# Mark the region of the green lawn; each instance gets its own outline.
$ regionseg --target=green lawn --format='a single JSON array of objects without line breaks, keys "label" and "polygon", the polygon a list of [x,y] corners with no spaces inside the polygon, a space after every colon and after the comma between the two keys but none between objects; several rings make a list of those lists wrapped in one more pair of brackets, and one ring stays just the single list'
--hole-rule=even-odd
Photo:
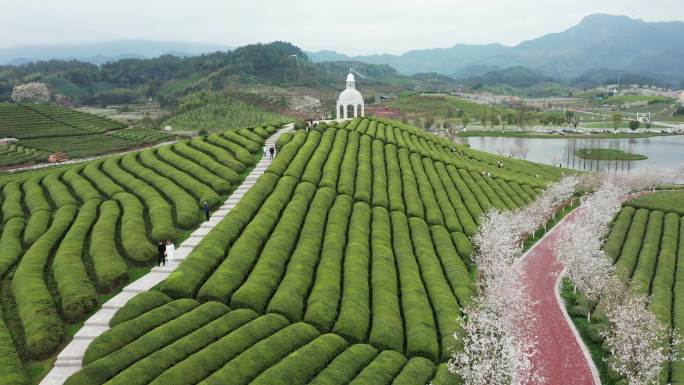
[{"label": "green lawn", "polygon": [[632,206],[638,208],[645,208],[651,210],[659,210],[665,212],[673,212],[684,216],[684,191],[664,191],[645,195],[626,203],[626,205]]},{"label": "green lawn", "polygon": [[583,159],[600,160],[644,160],[649,158],[644,155],[632,153],[625,152],[621,150],[611,149],[591,148],[586,149],[580,149],[575,152],[576,155]]}]

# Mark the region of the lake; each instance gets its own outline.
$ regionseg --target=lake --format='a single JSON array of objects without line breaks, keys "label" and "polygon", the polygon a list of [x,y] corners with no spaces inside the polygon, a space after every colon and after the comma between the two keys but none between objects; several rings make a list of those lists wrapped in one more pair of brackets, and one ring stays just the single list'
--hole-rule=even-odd
[{"label": "lake", "polygon": [[[684,135],[676,136],[658,136],[647,138],[618,138],[614,139],[606,138],[601,139],[595,138],[580,139],[574,138],[556,138],[552,139],[542,138],[486,137],[468,137],[462,138],[473,148],[506,156],[513,154],[513,156],[540,163],[560,165],[580,170],[593,171],[603,170],[618,171],[625,171],[638,169],[645,166],[652,167],[672,167],[684,162]],[[586,148],[604,148],[615,149],[647,156],[647,160],[635,161],[609,160],[585,160],[575,155],[575,151]]]}]

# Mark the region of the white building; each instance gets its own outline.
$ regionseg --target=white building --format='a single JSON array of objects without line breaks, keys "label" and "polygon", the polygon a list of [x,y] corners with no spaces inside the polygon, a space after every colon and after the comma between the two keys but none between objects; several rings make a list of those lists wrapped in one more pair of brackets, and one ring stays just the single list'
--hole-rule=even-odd
[{"label": "white building", "polygon": [[360,92],[355,87],[355,77],[350,71],[346,80],[346,88],[339,96],[336,107],[337,120],[349,119],[357,117],[364,117],[364,101]]}]

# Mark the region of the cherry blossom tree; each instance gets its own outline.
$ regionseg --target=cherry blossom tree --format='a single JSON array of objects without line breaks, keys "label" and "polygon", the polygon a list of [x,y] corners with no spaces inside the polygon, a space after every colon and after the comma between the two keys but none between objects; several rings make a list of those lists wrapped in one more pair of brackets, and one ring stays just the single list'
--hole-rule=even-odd
[{"label": "cherry blossom tree", "polygon": [[[601,333],[605,340],[604,345],[610,353],[610,357],[606,360],[610,367],[626,379],[629,385],[656,385],[659,381],[659,373],[668,362],[676,360],[676,349],[680,342],[676,332],[670,330],[667,326],[660,322],[654,314],[648,310],[648,299],[643,296],[626,296],[623,302],[608,308],[607,314],[611,327]],[[670,344],[666,341],[675,341]]]},{"label": "cherry blossom tree", "polygon": [[50,94],[48,87],[44,83],[36,82],[29,83],[13,87],[12,98],[15,102],[20,102],[25,100],[29,100],[35,102],[48,102]]}]

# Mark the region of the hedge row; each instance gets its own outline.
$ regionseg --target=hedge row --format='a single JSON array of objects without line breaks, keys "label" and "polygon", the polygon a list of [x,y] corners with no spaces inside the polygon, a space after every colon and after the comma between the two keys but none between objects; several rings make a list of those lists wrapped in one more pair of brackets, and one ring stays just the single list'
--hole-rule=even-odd
[{"label": "hedge row", "polygon": [[340,167],[346,148],[348,137],[348,132],[345,130],[337,130],[333,128],[331,129],[337,131],[332,146],[331,150],[323,167],[319,186],[324,187],[328,187],[336,190],[340,171]]},{"label": "hedge row", "polygon": [[[493,206],[487,196],[464,169],[462,172],[450,165],[446,165],[445,168],[455,188],[458,192],[464,204],[470,213],[475,222],[479,224],[479,219],[482,213],[488,211]],[[442,175],[443,178],[447,176]],[[438,165],[438,170],[440,169]]]},{"label": "hedge row", "polygon": [[665,324],[670,325],[672,321],[672,311],[673,289],[675,278],[675,273],[677,262],[676,258],[679,232],[679,215],[673,213],[669,213],[664,217],[663,232],[659,253],[657,257],[657,264],[650,293],[652,298],[650,304],[650,308],[657,317]]},{"label": "hedge row", "polygon": [[116,201],[105,201],[100,206],[100,211],[99,216],[92,230],[90,242],[90,256],[91,256],[98,288],[103,291],[111,290],[127,278],[128,268],[124,260],[118,251],[116,242],[117,226],[120,214],[120,209]]},{"label": "hedge row", "polygon": [[[205,303],[170,321],[148,332],[129,344],[124,348],[113,352],[105,357],[93,362],[92,361],[81,370],[68,379],[64,384],[71,385],[102,384],[127,368],[146,357],[194,331],[226,314],[229,310],[224,304],[213,302]],[[136,379],[136,377],[128,375],[116,383],[129,384],[128,379]],[[215,323],[213,329],[217,328]]]},{"label": "hedge row", "polygon": [[24,233],[24,239],[23,244],[27,247],[29,246],[39,239],[47,230],[49,226],[51,218],[51,212],[47,210],[41,210],[32,213],[28,219]]},{"label": "hedge row", "polygon": [[404,204],[403,191],[403,184],[401,172],[397,155],[396,147],[393,145],[385,145],[385,157],[388,185],[389,211],[395,211],[406,212],[406,205]]},{"label": "hedge row", "polygon": [[364,385],[368,384],[379,385],[388,385],[392,383],[392,381],[402,369],[406,363],[406,358],[400,353],[390,350],[383,351],[348,384],[353,385]]},{"label": "hedge row", "polygon": [[130,320],[120,323],[116,325],[99,336],[89,345],[85,353],[82,365],[86,366],[126,346],[148,332],[186,313],[199,306],[197,301],[190,299],[179,299],[157,307]]},{"label": "hedge row", "polygon": [[399,166],[402,174],[402,181],[403,197],[406,207],[406,214],[410,217],[419,217],[423,218],[425,214],[423,203],[416,179],[411,164],[408,151],[404,148],[400,148],[398,151]]},{"label": "hedge row", "polygon": [[434,163],[434,170],[436,177],[427,165],[432,163],[424,159],[424,162],[429,172],[428,175],[433,175],[432,178],[436,178],[434,184],[438,180],[442,182],[448,198],[455,212],[464,231],[470,235],[474,235],[478,223],[478,219],[481,215],[482,211],[477,200],[463,182],[461,189],[465,189],[466,193],[459,193],[459,189],[450,177],[446,167],[442,163],[438,162]]},{"label": "hedge row", "polygon": [[[259,152],[261,149],[261,143],[253,141],[241,135],[234,131],[227,131],[222,134],[225,138],[239,145],[243,152],[247,151],[253,154]],[[243,155],[235,154],[239,158]]]},{"label": "hedge row", "polygon": [[221,385],[229,383],[233,385],[245,385],[251,382],[262,372],[280,361],[289,354],[316,338],[320,334],[314,327],[306,323],[297,323],[286,327],[252,346],[231,360],[221,368],[200,383],[204,385]]},{"label": "hedge row", "polygon": [[[187,385],[196,384],[223,367],[227,363],[252,346],[274,334],[288,325],[286,319],[276,314],[267,314],[248,322],[171,367],[150,382],[150,385]],[[245,312],[251,312],[245,308],[230,313]]]},{"label": "hedge row", "polygon": [[199,221],[200,213],[198,201],[172,180],[159,175],[138,163],[136,159],[137,155],[135,152],[121,157],[121,166],[127,171],[156,189],[171,202],[175,215],[175,221],[181,228],[186,229],[193,228]]},{"label": "hedge row", "polygon": [[433,377],[436,368],[434,363],[422,357],[415,357],[408,361],[402,370],[392,383],[392,385],[405,385],[428,384]]},{"label": "hedge row", "polygon": [[[468,220],[472,221],[469,214],[459,199],[454,200],[460,205],[460,212],[456,211],[457,206],[453,205],[449,197],[449,193],[443,184],[434,166],[433,162],[426,158],[422,158],[422,170],[427,178],[424,182],[427,186],[423,188],[432,186],[434,190],[434,194],[442,214],[444,220],[444,224],[449,231],[464,231],[465,221]],[[466,215],[462,224],[461,216]]]},{"label": "hedge row", "polygon": [[67,205],[75,205],[78,203],[69,190],[60,180],[60,173],[54,172],[49,174],[43,178],[42,183],[48,191],[50,198],[58,208]]},{"label": "hedge row", "polygon": [[658,253],[660,249],[660,245],[663,223],[664,213],[660,211],[650,211],[647,228],[634,272],[632,278],[630,288],[633,292],[645,295],[648,295],[650,291],[651,281],[654,275],[656,268]]},{"label": "hedge row", "polygon": [[122,185],[126,186],[131,192],[140,198],[147,208],[150,221],[152,226],[151,231],[152,237],[158,240],[171,239],[175,239],[176,230],[173,223],[171,206],[168,203],[160,194],[160,193],[146,183],[136,178],[129,173],[118,167],[118,157],[109,157],[103,163],[103,170],[112,178]]},{"label": "hedge row", "polygon": [[278,286],[290,259],[291,254],[295,247],[310,203],[316,191],[315,186],[307,182],[299,184],[272,233],[266,242],[247,279],[233,294],[230,303],[232,308],[250,308],[262,314]]},{"label": "hedge row", "polygon": [[267,135],[265,136],[261,136],[254,131],[250,131],[250,129],[244,128],[242,129],[237,130],[237,133],[245,137],[258,144],[263,144],[265,138],[266,138],[271,135]]},{"label": "hedge row", "polygon": [[100,169],[104,161],[105,160],[95,160],[97,161],[88,162],[81,172],[100,190],[104,192],[108,197],[112,197],[116,194],[125,190],[120,185],[116,183],[109,177],[103,173]]},{"label": "hedge row", "polygon": [[420,269],[415,256],[406,216],[402,213],[393,211],[391,215],[393,242],[393,247],[399,271],[399,276],[404,323],[406,331],[406,353],[408,357],[422,356],[437,362],[439,355],[439,345],[433,311],[420,274]]},{"label": "hedge row", "polygon": [[170,146],[165,146],[157,149],[156,154],[161,160],[174,167],[196,178],[201,182],[209,186],[214,190],[221,194],[229,192],[232,187],[231,183],[217,176],[210,172],[205,168],[175,153]]},{"label": "hedge row", "polygon": [[372,153],[372,168],[373,172],[372,185],[372,206],[380,206],[389,209],[388,182],[387,172],[385,162],[385,146],[380,140],[374,140],[372,143],[371,155]]},{"label": "hedge row", "polygon": [[0,244],[3,244],[0,248],[0,277],[3,277],[18,260],[24,250],[21,237],[25,224],[25,220],[22,218],[13,218],[5,223],[2,229],[2,234],[0,237]]},{"label": "hedge row", "polygon": [[246,193],[235,207],[230,212],[200,243],[180,265],[161,285],[161,290],[173,298],[188,297],[194,297],[200,287],[223,260],[226,254],[226,249],[232,245],[274,190],[279,180],[278,175],[267,173],[260,177],[255,185]]},{"label": "hedge row", "polygon": [[[439,258],[444,269],[444,274],[449,282],[452,290],[461,306],[469,305],[474,291],[471,276],[466,265],[460,256],[460,254],[454,246],[450,235],[442,226],[431,226],[432,242]],[[464,241],[468,241],[468,238],[464,236]]]},{"label": "hedge row", "polygon": [[78,166],[69,169],[62,175],[62,179],[69,184],[70,188],[74,191],[81,201],[86,202],[92,199],[101,199],[101,195],[86,178],[80,175],[80,173],[84,167],[82,166]]},{"label": "hedge row", "polygon": [[26,351],[33,358],[41,358],[53,352],[60,344],[64,336],[64,328],[60,317],[57,312],[56,305],[45,281],[44,274],[49,256],[52,250],[68,229],[76,215],[77,209],[72,204],[58,208],[52,224],[46,233],[28,249],[22,258],[14,274],[11,284],[18,314],[22,322],[26,343]]},{"label": "hedge row", "polygon": [[626,280],[630,279],[637,261],[639,252],[641,248],[643,236],[646,230],[646,226],[649,215],[649,211],[645,209],[638,209],[633,216],[631,225],[628,233],[619,258],[616,263],[616,274]]},{"label": "hedge row", "polygon": [[302,321],[306,297],[312,285],[321,250],[328,213],[332,206],[336,195],[333,189],[324,187],[318,189],[310,207],[296,247],[290,258],[285,274],[268,306],[267,311],[282,314],[292,322]]},{"label": "hedge row", "polygon": [[632,207],[624,207],[620,212],[616,219],[614,220],[609,234],[604,245],[604,252],[611,260],[616,261],[620,254],[620,252],[624,243],[636,209]]},{"label": "hedge row", "polygon": [[337,190],[339,194],[344,194],[353,197],[357,170],[357,159],[359,147],[359,135],[355,132],[350,132],[347,139],[347,143],[340,168],[339,178],[337,182]]},{"label": "hedge row", "polygon": [[[675,275],[675,280],[673,290],[674,299],[672,313],[673,327],[679,330],[684,330],[684,300],[684,268],[678,264]],[[684,383],[684,361],[680,360],[672,363],[670,367],[671,371],[671,383],[678,384]],[[684,218],[680,218],[679,241],[677,255],[677,261],[684,261]],[[681,357],[684,352],[684,346],[680,345],[678,348],[678,353]]]},{"label": "hedge row", "polygon": [[338,317],[334,326],[333,331],[354,343],[359,343],[365,341],[370,327],[370,284],[368,280],[370,261],[370,231],[371,211],[369,205],[363,202],[356,202],[353,207],[349,227],[349,232],[343,265],[343,272],[342,295]]},{"label": "hedge row", "polygon": [[354,377],[376,357],[378,353],[376,349],[369,345],[363,344],[356,344],[351,346],[332,360],[329,365],[318,374],[309,384],[312,385],[345,385],[350,383]]},{"label": "hedge row", "polygon": [[317,186],[321,179],[323,172],[323,167],[326,162],[334,141],[336,130],[333,128],[328,128],[323,134],[315,151],[306,165],[304,171],[301,176],[301,180],[309,182]]},{"label": "hedge row", "polygon": [[254,385],[285,384],[306,384],[335,357],[347,348],[348,344],[342,337],[334,334],[325,334],[317,338],[289,355],[273,366],[263,372],[250,383]]},{"label": "hedge row", "polygon": [[210,156],[214,157],[218,162],[228,167],[238,173],[242,173],[247,169],[246,165],[254,163],[250,157],[248,163],[244,164],[237,160],[234,155],[224,148],[211,144],[201,138],[197,137],[190,140],[189,144],[196,149],[205,153]]},{"label": "hedge row", "polygon": [[124,211],[121,217],[120,234],[121,243],[128,257],[139,263],[149,262],[151,258],[156,255],[156,248],[147,237],[147,227],[144,215],[144,208],[142,204],[135,195],[125,192],[120,192],[111,197],[119,203]]},{"label": "hedge row", "polygon": [[[445,224],[442,214],[442,208],[438,203],[435,192],[433,189],[439,187],[431,184],[423,167],[421,158],[418,154],[412,153],[409,158],[416,180],[420,196],[423,201],[425,212],[425,218],[427,222],[433,225],[439,225],[444,226]],[[444,213],[452,215],[452,218],[457,220],[452,208],[449,203],[447,208],[451,209],[451,213]],[[458,228],[461,229],[460,224],[458,224]]]},{"label": "hedge row", "polygon": [[456,332],[460,331],[458,320],[461,316],[459,305],[447,280],[440,261],[437,256],[427,223],[422,218],[410,218],[409,223],[413,245],[423,279],[435,314],[440,337],[441,357],[442,361],[448,360],[452,349],[455,347],[456,341],[453,336]]},{"label": "hedge row", "polygon": [[180,170],[161,161],[155,156],[153,150],[145,150],[138,153],[138,160],[145,166],[153,170],[159,174],[173,181],[182,183],[182,187],[191,193],[198,202],[208,202],[213,207],[217,207],[221,202],[221,198],[215,190],[199,181],[192,175]]},{"label": "hedge row", "polygon": [[329,213],[321,253],[321,258],[316,273],[315,281],[308,298],[304,320],[315,325],[321,332],[327,332],[331,330],[336,318],[340,299],[342,266],[344,251],[347,241],[347,234],[353,201],[348,195],[338,195]]},{"label": "hedge row", "polygon": [[0,314],[0,384],[27,385],[31,384],[22,364],[20,357],[15,348],[11,335],[4,322],[1,311]]},{"label": "hedge row", "polygon": [[395,258],[392,248],[392,235],[389,214],[384,207],[373,207],[372,212],[371,235],[371,246],[372,256],[371,260],[372,308],[372,325],[369,338],[371,344],[382,349],[390,349],[403,352],[404,336],[403,324],[399,300],[398,284]]},{"label": "hedge row", "polygon": [[[459,174],[473,191],[481,190],[480,191],[491,203],[495,207],[501,210],[508,210],[510,207],[494,190],[484,179],[481,175],[476,172],[469,172],[463,169],[458,169]],[[480,193],[475,192],[476,196]],[[477,188],[473,187],[477,185]]]},{"label": "hedge row", "polygon": [[282,175],[285,176],[290,176],[297,179],[300,179],[309,161],[317,147],[321,138],[320,132],[314,131],[307,135],[306,140],[290,163],[285,171]]},{"label": "hedge row", "polygon": [[212,157],[191,147],[186,142],[178,142],[173,146],[173,150],[182,156],[190,160],[223,179],[233,184],[238,183],[240,180],[239,174],[235,171],[219,163]]},{"label": "hedge row", "polygon": [[197,296],[202,301],[214,300],[229,303],[231,297],[247,277],[258,256],[261,249],[278,222],[281,213],[289,201],[297,183],[295,179],[290,177],[281,177],[274,191],[263,204],[254,218],[244,229],[239,238],[231,246],[227,256],[224,260],[202,286],[199,290]]},{"label": "hedge row", "polygon": [[[244,165],[247,165],[253,163],[253,158],[249,151],[233,141],[227,139],[217,134],[212,134],[207,137],[207,142],[212,145],[226,149],[234,155],[235,159]],[[237,171],[239,169],[234,169]],[[238,172],[245,171],[243,170]]]},{"label": "hedge row", "polygon": [[97,211],[100,204],[99,200],[89,200],[79,208],[78,215],[57,249],[52,265],[53,274],[61,302],[61,309],[68,320],[75,321],[87,314],[97,305],[97,295],[96,290],[91,281],[83,261],[86,239],[97,216]]},{"label": "hedge row", "polygon": [[34,177],[26,180],[22,185],[23,190],[25,195],[26,195],[25,204],[28,209],[29,213],[33,214],[38,211],[45,210],[50,210],[50,206],[46,198],[43,190],[40,184],[42,177]]},{"label": "hedge row", "polygon": [[361,201],[371,205],[372,189],[372,183],[374,174],[371,162],[371,139],[369,136],[363,135],[360,139],[357,161],[357,166],[354,191],[353,197],[355,201]]},{"label": "hedge row", "polygon": [[20,184],[15,181],[11,181],[5,185],[3,189],[2,212],[3,223],[7,223],[10,219],[17,218],[24,218],[25,216],[22,204],[22,193]]},{"label": "hedge row", "polygon": [[109,326],[113,327],[121,323],[132,319],[155,308],[165,304],[171,301],[171,298],[159,291],[146,291],[135,296],[116,312],[109,322]]},{"label": "hedge row", "polygon": [[299,149],[305,143],[307,136],[305,131],[299,131],[294,134],[291,140],[280,149],[279,150],[275,158],[268,167],[267,172],[273,173],[282,176],[290,164],[297,154]]}]

